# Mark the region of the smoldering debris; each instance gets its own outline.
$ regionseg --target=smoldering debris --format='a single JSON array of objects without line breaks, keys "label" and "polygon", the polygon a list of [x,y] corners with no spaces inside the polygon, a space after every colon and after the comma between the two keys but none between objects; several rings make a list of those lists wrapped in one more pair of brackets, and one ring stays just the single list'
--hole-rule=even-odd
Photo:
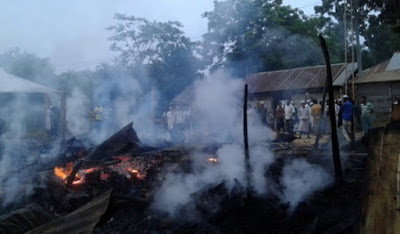
[{"label": "smoldering debris", "polygon": [[[249,198],[246,193],[246,182],[244,178],[244,163],[242,147],[235,144],[223,144],[212,148],[206,145],[179,147],[164,149],[147,148],[139,145],[140,150],[135,150],[137,146],[131,146],[119,149],[117,158],[111,151],[102,150],[109,153],[97,158],[90,157],[91,153],[76,159],[85,161],[72,187],[66,186],[63,180],[55,176],[53,170],[40,172],[42,186],[32,188],[33,194],[32,201],[46,210],[45,217],[37,219],[45,220],[48,215],[62,215],[64,219],[71,218],[73,224],[84,217],[79,215],[79,207],[91,207],[84,205],[93,199],[94,205],[99,196],[113,188],[107,208],[94,228],[100,232],[118,231],[123,232],[159,231],[180,232],[189,232],[198,230],[231,232],[235,230],[252,230],[297,231],[309,228],[316,216],[322,214],[320,208],[305,213],[305,206],[301,205],[301,201],[319,199],[318,204],[329,201],[323,196],[310,196],[320,189],[322,193],[329,193],[329,183],[331,178],[326,171],[317,165],[310,164],[307,160],[290,157],[284,158],[276,156],[261,144],[251,147],[252,182],[253,190]],[[123,129],[99,146],[103,149],[112,149],[122,138],[115,137],[125,132]],[[328,226],[321,222],[318,227],[322,230]],[[73,151],[78,146],[85,147],[85,144],[74,144]],[[134,132],[131,124],[126,129]],[[4,219],[0,219],[0,228],[2,228]],[[267,171],[281,171],[272,174]],[[351,199],[357,194],[353,191]],[[74,210],[76,211],[73,216],[69,215]],[[90,152],[96,152],[95,148]],[[121,139],[116,141],[110,139]]]}]

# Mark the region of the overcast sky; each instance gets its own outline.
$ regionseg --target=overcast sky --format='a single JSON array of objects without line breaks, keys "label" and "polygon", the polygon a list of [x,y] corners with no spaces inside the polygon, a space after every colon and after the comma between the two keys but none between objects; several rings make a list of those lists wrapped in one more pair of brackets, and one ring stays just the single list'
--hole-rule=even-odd
[{"label": "overcast sky", "polygon": [[[0,53],[11,48],[18,47],[25,51],[36,54],[41,57],[49,57],[58,73],[69,69],[76,70],[91,68],[103,61],[108,61],[112,56],[107,39],[111,33],[104,29],[114,23],[113,17],[115,13],[122,13],[159,21],[175,20],[183,23],[185,34],[194,40],[201,40],[201,35],[207,31],[207,21],[201,18],[202,12],[213,10],[213,0],[88,0],[36,0],[32,1],[20,0],[0,0]],[[308,14],[313,13],[313,6],[320,3],[320,0],[284,0],[284,4],[289,4],[295,7],[299,7]]]}]

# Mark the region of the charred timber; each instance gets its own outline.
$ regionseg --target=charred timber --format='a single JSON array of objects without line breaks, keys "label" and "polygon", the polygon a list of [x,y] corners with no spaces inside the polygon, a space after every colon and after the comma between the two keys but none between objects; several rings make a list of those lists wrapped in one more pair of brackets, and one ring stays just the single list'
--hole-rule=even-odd
[{"label": "charred timber", "polygon": [[[341,184],[343,183],[343,175],[341,165],[339,147],[336,124],[335,113],[334,108],[333,82],[329,53],[326,44],[325,39],[319,34],[319,39],[326,63],[327,69],[327,80],[329,96],[329,113],[331,128],[332,149],[335,172],[336,181]],[[325,93],[324,96],[325,98]]]},{"label": "charred timber", "polygon": [[251,171],[250,160],[249,150],[248,135],[247,113],[247,104],[248,90],[248,86],[249,85],[245,84],[244,91],[244,95],[243,114],[243,129],[244,143],[245,163],[246,167],[246,171],[247,189],[247,195],[250,195],[251,184],[250,183],[250,175]]},{"label": "charred timber", "polygon": [[138,151],[141,146],[140,141],[135,131],[132,126],[133,122],[131,122],[119,131],[113,135],[105,141],[92,152],[88,157],[89,160],[94,160],[94,161],[107,159],[107,158],[118,155],[123,154],[129,151]]}]

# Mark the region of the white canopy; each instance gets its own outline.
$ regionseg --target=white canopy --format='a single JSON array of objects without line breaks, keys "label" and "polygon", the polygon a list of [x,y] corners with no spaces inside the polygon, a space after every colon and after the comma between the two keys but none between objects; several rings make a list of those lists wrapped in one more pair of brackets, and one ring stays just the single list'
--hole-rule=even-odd
[{"label": "white canopy", "polygon": [[22,78],[5,72],[4,70],[0,68],[0,93],[54,93],[59,93],[59,91],[55,90],[52,89],[40,84]]}]

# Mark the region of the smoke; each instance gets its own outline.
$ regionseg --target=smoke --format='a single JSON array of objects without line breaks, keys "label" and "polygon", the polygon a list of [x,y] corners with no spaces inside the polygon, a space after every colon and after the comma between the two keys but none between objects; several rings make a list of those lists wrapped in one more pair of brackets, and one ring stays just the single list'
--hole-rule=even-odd
[{"label": "smoke", "polygon": [[[232,78],[222,72],[216,72],[208,78],[196,82],[194,86],[195,99],[191,107],[192,113],[192,122],[195,123],[187,142],[210,144],[221,144],[215,153],[219,163],[214,165],[203,162],[208,160],[203,153],[193,152],[191,156],[193,160],[193,173],[168,173],[163,184],[155,192],[155,200],[153,204],[153,208],[175,216],[185,209],[190,208],[190,213],[196,212],[192,206],[193,200],[192,194],[203,191],[211,186],[224,182],[229,191],[233,190],[238,181],[243,188],[248,186],[246,179],[245,162],[243,144],[243,89],[244,85],[242,80]],[[264,195],[268,192],[266,179],[264,173],[275,160],[272,154],[266,146],[258,143],[272,136],[271,130],[256,121],[249,121],[250,159],[252,171],[250,176],[252,187],[258,195]]]},{"label": "smoke", "polygon": [[9,204],[27,196],[31,193],[32,184],[33,184],[29,169],[38,159],[38,155],[33,149],[29,149],[25,143],[31,135],[35,134],[36,129],[30,128],[34,125],[38,113],[43,112],[42,106],[35,104],[32,100],[32,96],[21,94],[7,94],[2,96],[2,100],[3,104],[0,116],[1,116],[0,157],[0,202],[2,207],[9,205]]},{"label": "smoke", "polygon": [[330,185],[333,181],[332,175],[330,174],[320,166],[311,164],[304,159],[294,159],[286,165],[283,169],[282,177],[281,182],[284,187],[284,190],[281,198],[282,202],[289,202],[290,207],[290,211],[293,211],[298,205],[302,201],[315,191],[323,189]]},{"label": "smoke", "polygon": [[72,135],[76,136],[88,133],[90,130],[90,123],[88,117],[89,112],[88,107],[90,106],[90,102],[87,96],[82,93],[77,87],[72,92],[72,93],[67,99],[67,125],[68,129],[72,134]]}]

